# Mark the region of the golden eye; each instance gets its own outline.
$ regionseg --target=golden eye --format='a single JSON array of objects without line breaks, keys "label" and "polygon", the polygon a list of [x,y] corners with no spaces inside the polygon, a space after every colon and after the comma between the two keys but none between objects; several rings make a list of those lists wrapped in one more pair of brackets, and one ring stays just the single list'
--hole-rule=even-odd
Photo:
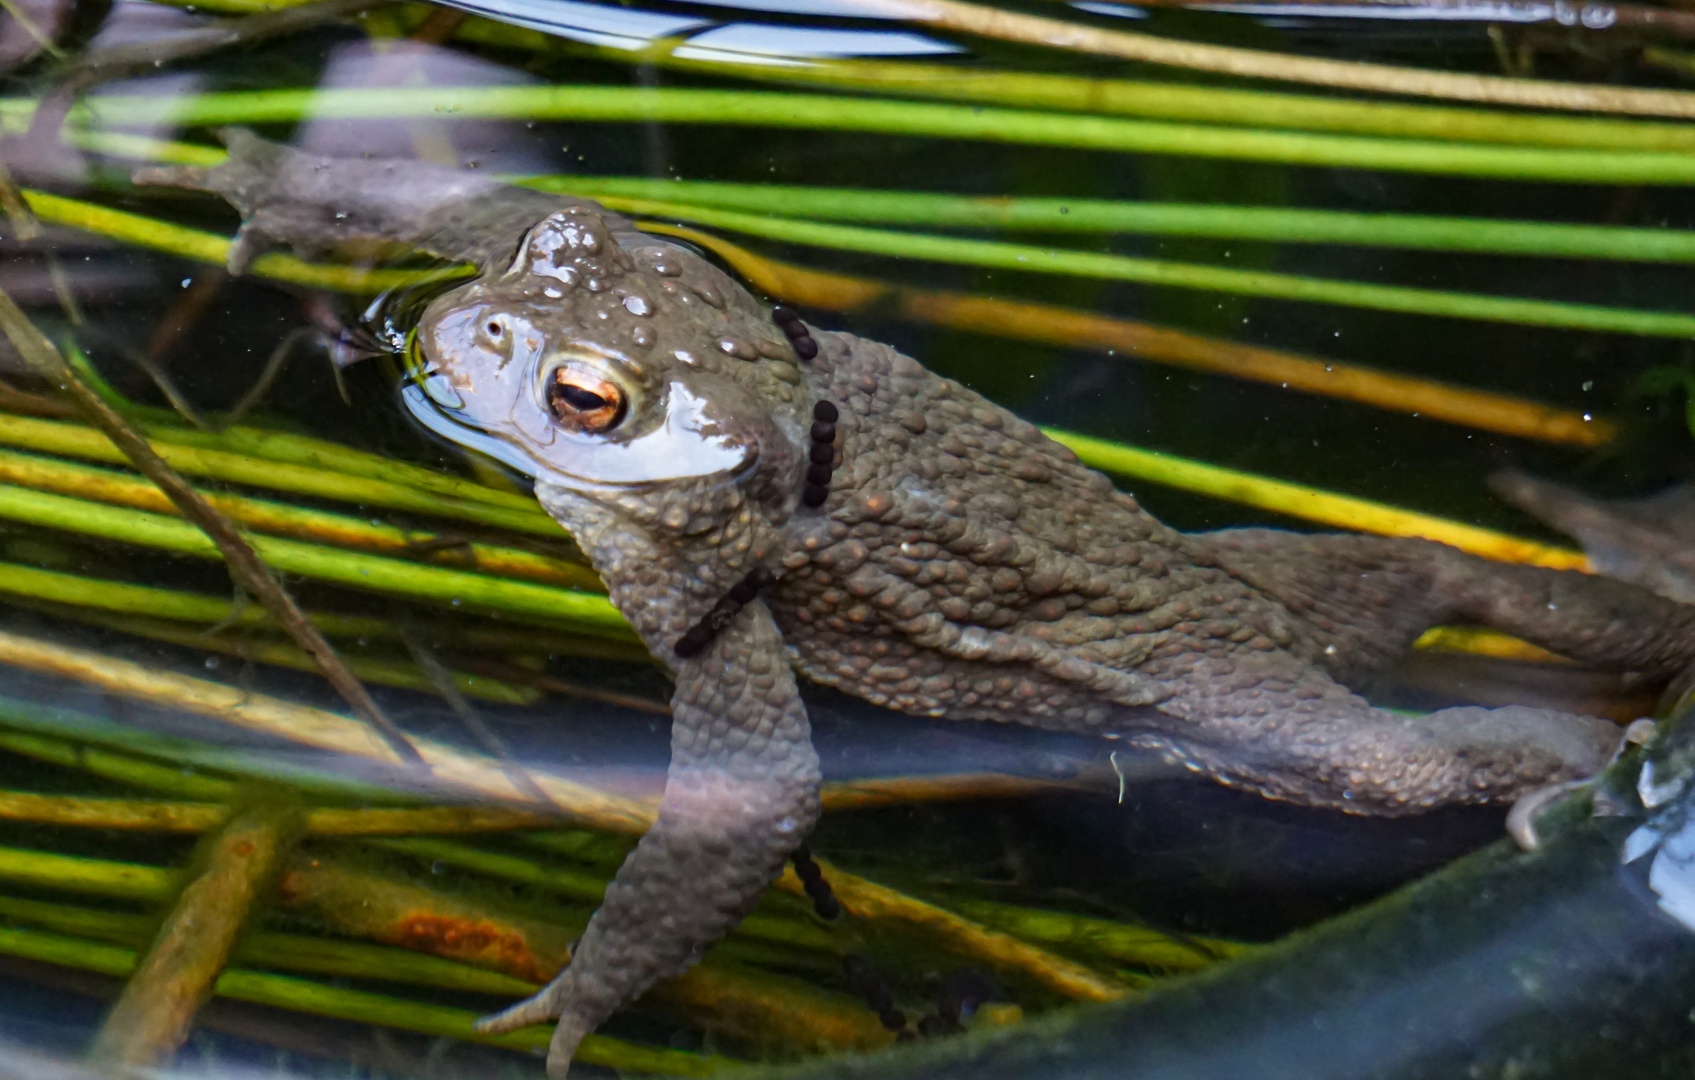
[{"label": "golden eye", "polygon": [[546,390],[547,401],[555,419],[566,428],[592,433],[605,432],[616,426],[623,418],[626,408],[626,397],[618,386],[592,373],[566,367],[555,371],[549,381]]}]

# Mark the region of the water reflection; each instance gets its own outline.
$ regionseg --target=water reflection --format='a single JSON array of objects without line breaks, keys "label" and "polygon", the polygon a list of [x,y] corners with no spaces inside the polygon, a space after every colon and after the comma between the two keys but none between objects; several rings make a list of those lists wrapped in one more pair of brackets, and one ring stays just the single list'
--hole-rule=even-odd
[{"label": "water reflection", "polygon": [[[573,0],[454,0],[454,6],[508,23],[578,41],[633,51],[662,38],[689,37],[689,44],[675,52],[680,57],[760,63],[775,58],[924,55],[964,52],[961,46],[913,32],[831,27],[737,23],[720,24],[722,20],[610,7]],[[886,19],[902,17],[897,8],[829,0],[812,3],[781,0],[740,0],[726,4],[701,4],[802,16]]]},{"label": "water reflection", "polygon": [[708,19],[584,3],[577,0],[455,0],[453,5],[463,10],[534,30],[592,44],[621,49],[637,49],[656,39],[674,36],[712,23]]},{"label": "water reflection", "polygon": [[885,56],[963,53],[964,47],[917,33],[873,30],[851,30],[739,23],[712,29],[691,37],[689,44],[676,50],[678,57],[708,59],[734,59],[734,53],[803,58],[810,57]]}]

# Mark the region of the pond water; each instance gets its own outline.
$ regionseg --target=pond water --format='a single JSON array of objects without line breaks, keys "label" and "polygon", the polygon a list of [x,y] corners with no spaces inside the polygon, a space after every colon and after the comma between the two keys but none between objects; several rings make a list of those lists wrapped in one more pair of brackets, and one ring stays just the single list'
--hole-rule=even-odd
[{"label": "pond water", "polygon": [[[1426,537],[1505,561],[1618,573],[1689,601],[1686,501],[1635,511],[1665,544],[1634,549],[1605,528],[1574,541],[1499,495],[1507,469],[1621,500],[1667,491],[1695,466],[1695,220],[1689,15],[1676,9],[1532,4],[976,4],[923,0],[592,3],[548,0],[289,8],[262,0],[7,0],[0,15],[0,289],[20,311],[0,345],[0,1031],[20,1077],[153,1064],[186,1074],[541,1076],[547,1027],[489,1036],[470,1026],[556,974],[657,805],[669,759],[671,678],[613,607],[582,549],[537,502],[525,471],[424,429],[401,399],[429,392],[408,337],[425,307],[464,279],[455,259],[368,241],[275,249],[235,276],[224,264],[241,216],[215,196],[130,179],[136,168],[216,165],[230,126],[331,159],[416,161],[602,201],[826,331],[883,342],[1056,436],[1164,523],[1187,532],[1249,526]],[[1236,980],[1285,936],[1356,910],[1354,928],[1409,918],[1370,903],[1502,838],[1507,800],[1390,818],[1273,800],[1196,776],[1162,749],[1087,733],[904,715],[833,688],[801,686],[824,779],[824,813],[810,840],[830,901],[803,857],[702,964],[613,1014],[580,1048],[576,1074],[696,1075],[921,1042],[919,1076],[1022,1074],[951,1071],[949,1040],[968,1027],[982,1040],[1082,1002],[1134,999],[1205,969]],[[1357,684],[1374,705],[1411,714],[1458,705],[1525,705],[1628,722],[1668,703],[1666,675],[1603,671],[1465,626],[1429,636]],[[1624,1018],[1590,1044],[1534,1033],[1476,1075],[1562,1075],[1624,1051],[1671,1074],[1665,1031],[1632,994],[1688,1011],[1646,975],[1606,1000]],[[240,530],[363,688],[349,704],[255,582],[227,568],[200,522],[220,517]],[[1681,890],[1681,790],[1650,788],[1597,851],[1629,834],[1666,838],[1652,888],[1637,849],[1633,896]],[[1410,1046],[1479,1001],[1415,991],[1385,950],[1353,940],[1379,1000],[1411,1003]],[[1671,985],[1684,963],[1675,896],[1642,909]],[[1488,891],[1516,866],[1499,846],[1434,887]],[[151,441],[161,465],[139,465],[90,419],[93,401]],[[1533,925],[1577,870],[1503,888]],[[1518,970],[1482,940],[1450,959],[1456,988],[1478,973]],[[189,517],[154,485],[162,467],[209,500]],[[349,188],[377,218],[405,216],[388,192]],[[1608,109],[1541,107],[1566,86]],[[1388,1032],[1382,1009],[1330,1017]],[[1298,954],[1265,979],[1310,976]],[[350,217],[318,203],[325,238]]]}]

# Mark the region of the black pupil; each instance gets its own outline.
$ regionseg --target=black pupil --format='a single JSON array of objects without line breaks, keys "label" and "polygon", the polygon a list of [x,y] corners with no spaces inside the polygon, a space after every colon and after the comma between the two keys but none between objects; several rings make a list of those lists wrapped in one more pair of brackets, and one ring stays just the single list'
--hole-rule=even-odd
[{"label": "black pupil", "polygon": [[487,324],[486,329],[489,334],[493,337],[497,337],[501,336],[503,329],[499,323],[491,321]]},{"label": "black pupil", "polygon": [[605,408],[608,404],[607,400],[599,395],[574,384],[559,384],[556,388],[556,395],[574,410],[587,412]]}]

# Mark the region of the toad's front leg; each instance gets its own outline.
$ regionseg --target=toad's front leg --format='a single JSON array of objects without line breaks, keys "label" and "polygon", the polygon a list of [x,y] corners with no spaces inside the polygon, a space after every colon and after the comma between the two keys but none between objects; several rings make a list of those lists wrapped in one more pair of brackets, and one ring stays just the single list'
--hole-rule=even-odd
[{"label": "toad's front leg", "polygon": [[581,1039],[617,1009],[662,980],[686,970],[750,910],[810,830],[818,814],[819,767],[806,716],[776,628],[764,605],[755,599],[698,656],[678,666],[673,705],[672,757],[658,820],[621,866],[565,970],[541,993],[478,1024],[480,1031],[502,1032],[559,1017],[548,1059],[549,1076],[563,1077]]}]

